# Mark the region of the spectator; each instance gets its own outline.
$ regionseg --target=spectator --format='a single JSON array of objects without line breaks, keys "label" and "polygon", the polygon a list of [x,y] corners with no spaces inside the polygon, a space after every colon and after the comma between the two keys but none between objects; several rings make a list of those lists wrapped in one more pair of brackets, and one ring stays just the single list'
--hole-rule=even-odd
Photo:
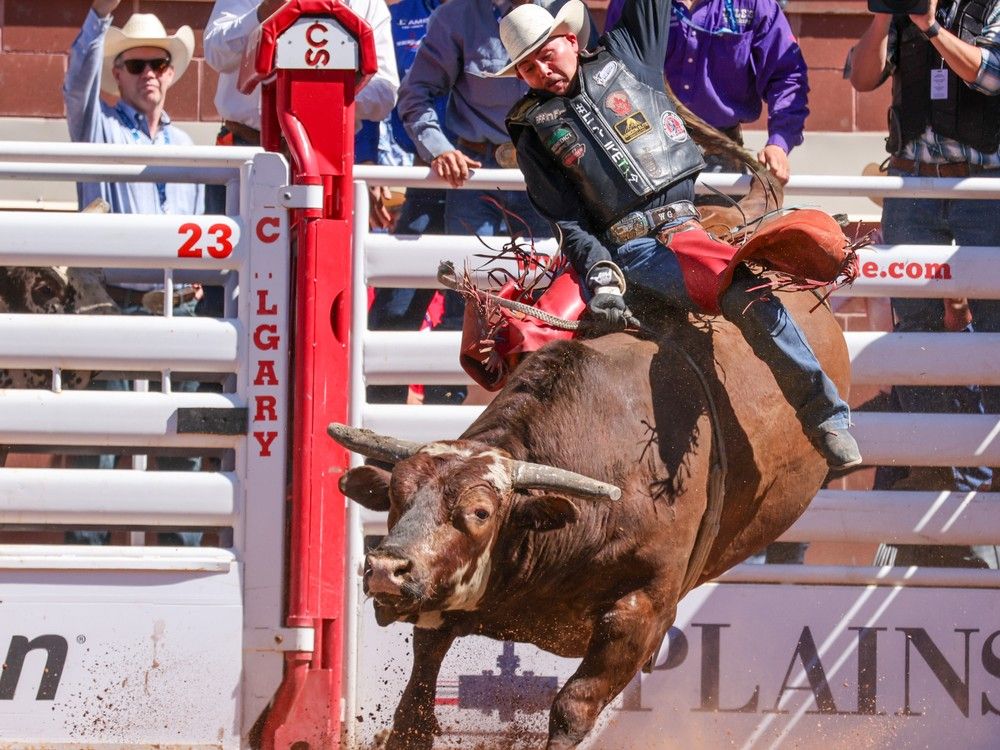
[{"label": "spectator", "polygon": [[[784,184],[790,176],[788,153],[802,143],[804,125],[807,114],[807,68],[800,49],[777,0],[672,0],[669,38],[664,68],[668,83],[680,101],[697,115],[742,145],[742,125],[759,119],[764,101],[768,109],[768,140],[757,157]],[[719,155],[707,155],[707,171],[743,172],[746,166],[731,158]],[[610,0],[606,26],[610,28],[619,20],[626,0]]]},{"label": "spectator", "polygon": [[[845,72],[857,91],[872,91],[892,77],[893,98],[889,114],[889,174],[895,176],[1000,177],[1000,1],[939,4],[930,0],[927,12],[916,16],[876,14],[849,56]],[[888,244],[930,244],[995,245],[1000,234],[1000,200],[886,198],[883,203],[882,234]],[[969,386],[935,387],[895,386],[890,394],[896,408],[907,412],[983,414],[1000,412],[998,389]],[[1000,332],[1000,301],[969,300],[972,322],[963,328],[946,324],[955,317],[942,300],[892,298],[896,332],[942,331],[948,328]],[[997,548],[887,546],[880,550],[879,563],[900,565],[956,565],[997,568]],[[945,487],[926,487],[927,473],[884,466],[876,474],[876,488],[947,489],[963,492],[989,489],[993,473],[989,467],[949,467]]]},{"label": "spectator", "polygon": [[[502,66],[506,57],[497,26],[504,15],[531,0],[450,0],[432,13],[424,39],[401,88],[398,111],[420,157],[456,189],[465,183],[472,168],[517,168],[516,154],[504,128],[504,118],[511,105],[528,90],[519,80],[489,77]],[[537,213],[523,191],[491,190],[448,190],[445,197],[445,230],[446,234],[491,236],[508,234],[541,238],[552,236],[551,224]],[[461,330],[464,304],[456,292],[445,293],[445,311],[439,327],[444,330]],[[540,7],[559,9],[567,0],[537,0]],[[448,97],[443,121],[434,105],[439,98]],[[588,26],[580,36],[590,42],[592,25],[587,12]],[[456,400],[465,395],[465,387],[455,391]]]},{"label": "spectator", "polygon": [[[194,36],[189,26],[183,26],[173,35],[168,35],[159,19],[153,14],[133,14],[121,29],[111,27],[111,15],[121,0],[94,0],[71,50],[63,89],[70,135],[75,142],[151,145],[192,145],[191,137],[173,124],[164,110],[169,87],[185,73],[194,49]],[[195,184],[102,182],[77,185],[81,209],[97,197],[106,200],[114,213],[163,214],[199,214],[203,212],[203,187]],[[155,285],[125,284],[106,287],[124,315],[149,315],[149,292],[156,289]],[[158,458],[158,469],[199,470],[200,458]],[[106,532],[68,532],[67,539],[75,543],[106,544],[111,536]],[[160,544],[200,544],[200,533],[160,533]],[[175,315],[193,315],[195,302],[192,295],[175,293]],[[109,390],[129,390],[128,381],[97,381]],[[199,383],[188,381],[175,384],[175,390],[195,391]],[[115,106],[109,106],[101,100],[101,91],[120,97]],[[102,468],[113,468],[115,456],[103,455],[97,463]]]},{"label": "spectator", "polygon": [[[488,77],[501,68],[506,57],[497,27],[501,18],[524,0],[450,0],[432,13],[427,32],[401,88],[398,109],[404,125],[415,146],[418,155],[455,188],[462,186],[473,168],[517,168],[516,155],[504,129],[504,118],[511,105],[528,90],[519,79]],[[448,234],[495,235],[513,233],[543,237],[551,236],[551,225],[535,212],[523,191],[448,190],[445,205],[445,227]],[[489,198],[494,199],[525,223],[508,227],[508,218]],[[440,119],[435,102],[442,96],[448,97],[444,120]],[[538,0],[541,7],[557,10],[566,0]],[[583,41],[590,40],[590,26],[582,32]]]},{"label": "spectator", "polygon": [[[416,331],[422,327],[434,292],[428,289],[385,288],[376,290],[369,316],[369,325],[372,330]],[[441,5],[441,0],[401,0],[390,6],[397,68],[401,77],[405,76],[412,65],[425,34],[432,12]],[[447,191],[437,188],[408,188],[399,214],[392,225],[397,235],[445,234],[444,210]],[[396,166],[429,166],[416,152],[416,148],[403,126],[398,109],[394,108],[389,118],[383,122],[383,145],[380,149],[378,163]],[[438,385],[424,387],[424,403],[454,403],[464,399],[465,388]],[[408,386],[368,386],[368,400],[373,403],[401,403],[407,400]],[[434,102],[439,121],[443,119],[447,97],[442,95]],[[384,211],[373,219],[387,224],[389,216]],[[453,309],[457,301],[451,300]]]},{"label": "spectator", "polygon": [[[251,34],[262,22],[285,4],[286,0],[215,0],[204,36],[205,58],[207,63],[219,73],[214,105],[224,121],[217,137],[218,145],[260,146],[261,100],[259,87],[248,96],[238,90],[239,69]],[[389,13],[384,0],[346,0],[345,4],[364,19],[374,31],[378,70],[355,100],[355,115],[357,129],[364,120],[378,122],[388,116],[395,103],[399,80],[393,55]],[[207,292],[198,313],[217,316],[223,314],[222,288],[211,288]],[[209,213],[225,213],[225,189],[221,186],[211,186],[206,197],[206,208]],[[375,205],[381,195],[372,195]]]},{"label": "spectator", "polygon": [[562,230],[562,250],[590,291],[587,314],[595,328],[611,331],[637,325],[624,296],[627,278],[631,300],[636,291],[680,312],[720,312],[739,329],[755,353],[767,363],[813,444],[834,470],[861,464],[861,456],[849,430],[849,411],[795,323],[777,298],[759,290],[759,278],[741,265],[725,290],[698,280],[719,277],[711,268],[725,266],[736,250],[710,237],[699,224],[693,203],[694,181],[704,161],[664,92],[661,64],[667,47],[669,0],[634,0],[624,9],[621,22],[601,37],[596,54],[581,55],[577,35],[585,29],[585,5],[572,0],[554,17],[542,7],[521,5],[501,22],[500,32],[512,62],[499,73],[524,79],[532,89],[511,111],[506,121],[533,204]]}]

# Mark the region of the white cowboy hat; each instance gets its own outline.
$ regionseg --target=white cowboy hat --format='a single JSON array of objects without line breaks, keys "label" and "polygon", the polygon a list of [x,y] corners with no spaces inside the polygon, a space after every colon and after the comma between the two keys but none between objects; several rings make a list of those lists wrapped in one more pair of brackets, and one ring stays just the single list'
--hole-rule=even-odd
[{"label": "white cowboy hat", "polygon": [[121,29],[114,27],[108,29],[105,39],[102,78],[102,89],[109,94],[118,95],[118,87],[112,73],[113,64],[118,55],[127,50],[138,47],[157,47],[169,52],[174,72],[175,81],[183,75],[193,55],[194,47],[194,34],[188,25],[181,26],[174,35],[168,36],[164,27],[155,14],[134,13]]},{"label": "white cowboy hat", "polygon": [[516,7],[500,21],[499,30],[500,38],[511,60],[510,64],[490,77],[506,77],[516,75],[515,69],[518,64],[553,37],[571,33],[580,39],[581,48],[586,45],[589,35],[589,16],[585,4],[579,0],[568,0],[554,17],[543,7],[530,3]]}]

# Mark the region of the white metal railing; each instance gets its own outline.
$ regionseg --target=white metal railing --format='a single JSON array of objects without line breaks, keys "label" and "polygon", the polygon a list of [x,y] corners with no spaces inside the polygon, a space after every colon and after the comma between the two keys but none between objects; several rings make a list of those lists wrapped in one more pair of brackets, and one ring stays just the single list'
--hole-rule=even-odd
[{"label": "white metal railing", "polygon": [[[1000,524],[988,520],[991,496],[945,497],[936,494],[823,491],[804,516],[786,535],[785,539],[847,541],[854,529],[858,541],[897,541],[901,543],[983,543],[1000,540]],[[933,385],[978,383],[1000,385],[1000,372],[995,365],[1000,349],[1000,334],[847,332],[855,383]],[[852,287],[837,291],[837,296],[970,297],[1000,300],[1000,275],[995,272],[996,247],[878,246],[861,251],[861,275]],[[1000,465],[1000,418],[993,415],[855,413],[855,432],[867,461],[873,464],[944,465]],[[437,384],[470,382],[458,364],[459,333],[369,331],[363,324],[364,306],[355,307],[356,376],[371,385],[416,383]],[[356,240],[366,251],[357,255],[355,300],[364,286],[437,288],[434,270],[440,260],[452,260],[458,268],[482,248],[479,238],[447,236],[401,237],[367,232],[358,226]],[[926,197],[999,198],[1000,182],[986,178],[955,179],[795,176],[786,185],[786,195],[904,195]],[[413,406],[364,403],[363,390],[355,391],[355,422],[373,430],[419,441],[456,437],[484,408],[475,406]],[[356,167],[355,177],[378,185],[447,186],[424,168]],[[518,170],[477,170],[465,188],[524,189]],[[750,178],[711,174],[702,176],[698,182],[732,194],[745,190]],[[372,533],[384,523],[378,515],[363,513],[361,523]],[[917,522],[929,513],[939,520],[944,513],[950,520],[946,526]],[[367,194],[357,190],[357,215],[365,215]],[[498,250],[508,238],[486,237],[482,241]],[[555,252],[555,242],[549,239],[538,244],[541,252]]]},{"label": "white metal railing", "polygon": [[[136,728],[168,715],[184,686],[213,679],[226,690],[195,687],[203,704],[175,720],[184,722],[199,714],[204,735],[190,735],[197,745],[237,747],[280,683],[285,648],[310,648],[311,631],[283,628],[285,465],[287,444],[289,229],[279,191],[288,189],[288,167],[282,156],[253,149],[0,142],[0,179],[175,181],[227,185],[228,216],[157,216],[0,212],[0,265],[102,268],[112,283],[132,282],[225,284],[229,293],[224,318],[175,318],[168,293],[162,316],[0,314],[0,368],[53,370],[52,390],[0,390],[0,442],[15,449],[38,451],[212,456],[222,464],[220,470],[195,472],[134,470],[0,468],[0,527],[60,531],[65,528],[228,529],[226,548],[0,544],[0,594],[11,611],[0,626],[0,649],[10,627],[22,627],[13,602],[51,597],[45,618],[63,620],[70,601],[89,623],[91,643],[106,638],[124,654],[115,669],[130,671],[155,632],[151,618],[166,628],[169,650],[159,652],[167,678],[156,677],[169,690],[146,690],[149,711],[138,709],[121,737],[123,744],[137,745]],[[162,389],[123,392],[59,390],[61,370],[98,370],[162,380]],[[48,717],[21,711],[12,717],[0,700],[5,737],[50,737]],[[226,393],[178,392],[171,383],[181,373],[225,380]],[[232,419],[225,428],[179,426],[181,411]],[[127,623],[97,616],[103,602],[126,602],[136,614]],[[79,657],[63,679],[70,682],[106,668]],[[199,628],[197,640],[185,640],[188,626]],[[156,725],[138,739],[159,736]],[[88,746],[101,738],[87,735],[80,740]],[[247,421],[245,433],[232,428]]]},{"label": "white metal railing", "polygon": [[[902,195],[925,198],[996,198],[1000,192],[995,179],[979,177],[957,178],[832,176],[822,175],[792,175],[784,190],[785,197],[801,195],[892,197]],[[439,177],[428,167],[388,167],[369,165],[355,165],[353,177],[368,184],[413,187],[451,187],[447,181]],[[517,169],[475,170],[461,189],[485,189],[524,190],[523,174]],[[712,189],[733,195],[741,195],[747,192],[752,180],[751,176],[716,173],[704,173],[699,176],[696,191],[707,194]]]},{"label": "white metal railing", "polygon": [[[477,265],[470,255],[483,251],[480,240],[470,237],[404,237],[368,233],[366,220],[355,221],[354,244],[351,399],[351,423],[379,432],[422,441],[457,437],[482,410],[479,406],[411,406],[366,403],[365,386],[410,383],[441,384],[470,382],[458,364],[460,334],[448,332],[388,332],[367,330],[367,287],[435,288],[435,270],[440,260],[450,260],[459,268]],[[968,544],[1000,541],[1000,516],[991,508],[997,497],[985,494],[820,491],[805,515],[781,538],[786,541],[873,542]],[[851,333],[847,335],[857,382],[933,384],[954,381],[954,363],[962,362],[963,376],[981,383],[1000,383],[996,368],[997,335]],[[996,248],[880,247],[865,251],[862,279],[841,295],[866,296],[961,296],[958,291],[1000,299],[1000,277],[994,272]],[[941,462],[968,465],[1000,462],[997,418],[954,415],[904,415],[856,414],[856,434],[869,458],[925,465]],[[728,570],[719,580],[723,584],[835,584],[858,587],[860,602],[877,589],[895,593],[927,587],[958,587],[965,590],[994,589],[1000,585],[995,571],[831,565],[743,565]],[[933,180],[906,178],[821,178],[795,175],[785,194],[862,195],[907,194],[1000,196],[1000,183],[990,180]],[[347,591],[346,708],[349,743],[361,729],[350,717],[360,714],[359,689],[379,635],[369,629],[357,577]],[[355,167],[355,217],[367,217],[368,197],[363,183],[417,187],[448,187],[425,168]],[[348,572],[357,575],[363,570],[365,535],[385,533],[385,517],[349,504]],[[518,170],[475,170],[465,188],[523,189],[523,178]],[[730,193],[744,192],[750,178],[703,174],[699,183]],[[931,263],[949,263],[948,278],[936,278]],[[508,239],[494,236],[481,241],[498,250]],[[555,242],[547,239],[536,246],[542,252],[555,252]],[[908,356],[909,369],[897,363],[898,356]],[[493,663],[483,658],[477,665],[486,667]]]}]

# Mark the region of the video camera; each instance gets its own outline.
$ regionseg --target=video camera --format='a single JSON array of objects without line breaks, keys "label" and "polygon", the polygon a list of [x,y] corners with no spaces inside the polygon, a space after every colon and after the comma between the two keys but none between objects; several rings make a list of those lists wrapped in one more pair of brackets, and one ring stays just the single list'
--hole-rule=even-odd
[{"label": "video camera", "polygon": [[870,12],[903,15],[922,15],[927,13],[929,5],[929,0],[868,0],[868,8]]}]

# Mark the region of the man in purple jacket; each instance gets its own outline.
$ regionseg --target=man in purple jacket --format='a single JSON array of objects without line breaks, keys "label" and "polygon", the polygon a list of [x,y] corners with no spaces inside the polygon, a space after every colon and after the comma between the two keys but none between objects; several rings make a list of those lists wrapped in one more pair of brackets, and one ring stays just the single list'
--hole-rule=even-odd
[{"label": "man in purple jacket", "polygon": [[[804,122],[808,114],[807,100],[808,88],[806,64],[788,22],[776,0],[672,0],[669,41],[664,67],[666,78],[678,99],[700,117],[742,144],[741,124],[755,121],[761,115],[763,101],[768,106],[768,141],[757,157],[784,183],[790,175],[788,153],[803,141]],[[608,10],[606,27],[610,28],[618,22],[626,0],[611,0]],[[741,164],[708,159],[707,171],[743,171]]]}]

